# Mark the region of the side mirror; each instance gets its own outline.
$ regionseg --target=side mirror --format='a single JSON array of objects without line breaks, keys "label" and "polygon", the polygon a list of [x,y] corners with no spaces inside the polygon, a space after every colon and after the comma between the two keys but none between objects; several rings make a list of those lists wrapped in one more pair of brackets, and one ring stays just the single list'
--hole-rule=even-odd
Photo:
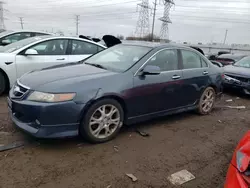
[{"label": "side mirror", "polygon": [[9,40],[2,40],[1,44],[2,42],[2,45],[6,45],[11,44],[11,41]]},{"label": "side mirror", "polygon": [[38,55],[38,52],[34,49],[29,49],[25,51],[25,55]]},{"label": "side mirror", "polygon": [[142,71],[142,75],[159,75],[161,72],[160,67],[151,65],[146,65]]}]

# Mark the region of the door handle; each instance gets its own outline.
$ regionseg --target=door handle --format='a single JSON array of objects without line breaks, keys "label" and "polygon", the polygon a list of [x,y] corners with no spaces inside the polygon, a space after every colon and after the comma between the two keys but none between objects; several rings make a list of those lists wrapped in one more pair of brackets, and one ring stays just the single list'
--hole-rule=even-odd
[{"label": "door handle", "polygon": [[208,71],[204,71],[203,74],[203,75],[207,75],[208,73]]},{"label": "door handle", "polygon": [[174,75],[173,74],[172,79],[178,79],[182,77],[178,75]]},{"label": "door handle", "polygon": [[56,59],[59,60],[65,60],[65,58],[58,58],[60,59]]}]

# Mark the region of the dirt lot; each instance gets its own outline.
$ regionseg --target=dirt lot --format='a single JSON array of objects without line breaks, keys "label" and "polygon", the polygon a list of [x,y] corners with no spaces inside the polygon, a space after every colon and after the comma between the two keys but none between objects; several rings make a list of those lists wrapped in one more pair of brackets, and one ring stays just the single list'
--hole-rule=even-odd
[{"label": "dirt lot", "polygon": [[[229,95],[225,95],[217,105],[211,115],[205,116],[199,116],[192,112],[167,117],[125,128],[116,139],[107,143],[96,145],[91,145],[78,138],[62,140],[54,140],[44,141],[38,140],[28,137],[16,130],[9,120],[6,106],[5,97],[2,97],[0,103],[0,131],[10,132],[10,134],[0,134],[0,144],[4,144],[19,140],[24,140],[29,142],[24,147],[0,153],[0,188],[53,188],[57,187],[64,188],[103,187],[121,188],[140,187],[169,188],[174,187],[168,182],[167,177],[171,174],[180,170],[186,169],[195,175],[196,179],[181,186],[187,188],[212,188],[223,187],[223,184],[232,153],[238,141],[250,127],[250,98],[241,96],[240,100],[233,94]],[[245,105],[246,109],[240,110],[221,108],[226,105]],[[138,127],[150,134],[150,137],[143,137],[134,131]],[[133,173],[139,180],[133,183],[124,173]],[[226,99],[233,99],[233,102],[225,102]],[[114,149],[115,145],[118,150]]]}]

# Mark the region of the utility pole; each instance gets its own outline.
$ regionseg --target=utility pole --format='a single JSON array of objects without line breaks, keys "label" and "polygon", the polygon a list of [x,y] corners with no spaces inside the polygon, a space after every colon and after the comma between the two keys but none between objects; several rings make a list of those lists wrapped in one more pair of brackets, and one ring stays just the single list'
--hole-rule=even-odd
[{"label": "utility pole", "polygon": [[22,30],[23,28],[23,17],[19,17],[21,26]]},{"label": "utility pole", "polygon": [[0,1],[0,29],[5,29],[4,18],[5,20],[4,15],[4,10],[3,6],[4,2],[2,1]]},{"label": "utility pole", "polygon": [[153,17],[152,28],[151,39],[153,42],[154,36],[154,30],[155,20],[156,12],[157,8],[156,10],[157,2],[157,0],[154,1],[156,2],[153,2],[154,6],[153,11]]},{"label": "utility pole", "polygon": [[225,44],[227,37],[228,29],[226,29],[224,40],[223,44]]},{"label": "utility pole", "polygon": [[76,35],[78,36],[79,27],[80,15],[76,15]]}]

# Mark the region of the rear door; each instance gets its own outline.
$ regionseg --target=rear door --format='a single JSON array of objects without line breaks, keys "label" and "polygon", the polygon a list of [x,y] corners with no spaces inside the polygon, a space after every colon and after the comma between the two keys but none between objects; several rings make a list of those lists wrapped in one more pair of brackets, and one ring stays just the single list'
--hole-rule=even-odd
[{"label": "rear door", "polygon": [[209,83],[209,67],[205,60],[203,58],[198,52],[190,51],[192,50],[186,50],[181,49],[181,56],[183,64],[182,69],[183,67],[183,78],[184,84],[183,82],[182,92],[183,94],[181,98],[182,102],[182,104],[186,106],[194,104],[199,98],[202,92]]},{"label": "rear door", "polygon": [[138,75],[134,77],[134,88],[137,94],[133,100],[133,115],[135,116],[168,110],[176,108],[180,105],[179,100],[179,96],[181,87],[182,77],[182,70],[179,69],[178,51],[175,49],[164,49],[155,54],[148,62],[145,66],[152,65],[160,67],[161,71],[160,75],[152,75],[140,76]]},{"label": "rear door", "polygon": [[[17,76],[19,77],[23,75],[25,73],[31,71],[35,69],[39,69],[47,67],[61,64],[68,63],[69,61],[68,55],[66,55],[67,48],[68,44],[68,39],[53,39],[45,41],[44,41],[27,48],[21,52],[17,55],[16,56]],[[37,51],[37,55],[25,55],[25,52],[29,49],[33,49]]]},{"label": "rear door", "polygon": [[100,47],[100,46],[93,43],[88,42],[81,40],[70,40],[69,56],[69,60],[70,62],[74,62],[82,60],[88,57],[93,54],[95,54],[100,51],[104,50],[106,48]]}]

